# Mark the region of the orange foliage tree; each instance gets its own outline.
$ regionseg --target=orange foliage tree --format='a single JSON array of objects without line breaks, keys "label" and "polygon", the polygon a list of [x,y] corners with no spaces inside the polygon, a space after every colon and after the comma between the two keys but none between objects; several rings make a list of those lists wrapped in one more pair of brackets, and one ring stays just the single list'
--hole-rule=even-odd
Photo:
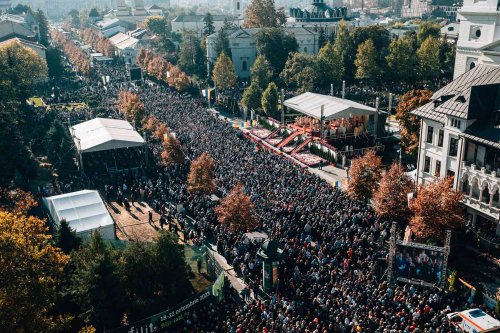
[{"label": "orange foliage tree", "polygon": [[402,96],[401,100],[396,108],[396,119],[398,120],[400,127],[401,143],[407,153],[413,155],[417,152],[419,139],[420,123],[417,117],[410,114],[410,112],[427,103],[428,103],[432,95],[432,91],[428,90],[411,90]]},{"label": "orange foliage tree", "polygon": [[0,188],[0,209],[17,213],[24,214],[28,214],[30,210],[38,205],[37,201],[31,193],[17,188],[15,189],[8,189]]},{"label": "orange foliage tree", "polygon": [[234,230],[244,230],[256,224],[256,221],[252,213],[253,208],[253,204],[248,196],[243,191],[243,184],[237,184],[226,197],[222,199],[220,205],[214,209],[218,217],[218,221]]},{"label": "orange foliage tree", "polygon": [[185,159],[184,154],[181,148],[181,145],[178,139],[171,135],[166,139],[164,140],[163,145],[163,150],[161,154],[161,160],[163,165],[167,166],[173,164],[178,164],[183,163]]},{"label": "orange foliage tree", "polygon": [[417,197],[410,202],[410,208],[413,214],[410,223],[412,230],[417,237],[422,240],[428,240],[438,242],[444,238],[445,230],[449,229],[453,230],[461,227],[465,224],[463,210],[460,205],[463,195],[460,191],[455,191],[452,187],[453,181],[451,177],[420,186],[418,192]]},{"label": "orange foliage tree", "polygon": [[75,44],[62,33],[56,29],[52,29],[51,32],[52,41],[57,45],[60,46],[78,72],[82,73],[84,75],[89,75],[91,70],[90,61],[83,51]]},{"label": "orange foliage tree", "polygon": [[407,200],[407,194],[411,192],[414,188],[414,183],[410,177],[406,175],[402,166],[397,163],[393,163],[388,171],[382,176],[378,189],[373,194],[373,201],[376,214],[381,218],[393,221],[403,222],[406,223],[411,215]]},{"label": "orange foliage tree", "polygon": [[138,95],[128,91],[122,90],[119,94],[117,102],[118,109],[130,122],[134,121],[136,125],[141,126],[144,120],[145,114],[144,106],[140,100]]},{"label": "orange foliage tree", "polygon": [[215,170],[215,166],[214,161],[208,153],[204,152],[199,157],[192,161],[188,178],[188,191],[195,193],[201,192],[199,193],[209,194],[214,193],[215,189],[215,182],[214,178]]},{"label": "orange foliage tree", "polygon": [[353,160],[351,166],[349,173],[350,178],[347,192],[350,197],[356,200],[360,200],[365,201],[370,199],[374,190],[381,178],[381,157],[377,156],[375,152],[369,149],[364,155]]},{"label": "orange foliage tree", "polygon": [[109,57],[114,57],[116,49],[109,39],[105,37],[100,35],[92,29],[88,28],[82,31],[82,38],[85,43],[90,45],[98,52],[100,52]]},{"label": "orange foliage tree", "polygon": [[147,117],[143,124],[143,129],[144,129],[150,132],[155,139],[161,139],[165,136],[164,135],[168,133],[168,125],[160,121],[157,117],[153,116],[148,116],[150,117]]}]

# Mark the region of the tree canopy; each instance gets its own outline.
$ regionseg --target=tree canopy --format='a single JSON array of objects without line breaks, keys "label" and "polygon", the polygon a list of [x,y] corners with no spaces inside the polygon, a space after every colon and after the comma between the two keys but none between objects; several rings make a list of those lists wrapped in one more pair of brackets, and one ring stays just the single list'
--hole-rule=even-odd
[{"label": "tree canopy", "polygon": [[236,83],[237,78],[232,60],[224,53],[221,53],[214,66],[213,73],[213,79],[218,88],[223,90],[234,87]]},{"label": "tree canopy", "polygon": [[261,89],[265,89],[267,87],[273,76],[272,69],[269,62],[263,54],[258,56],[251,69],[251,75],[252,81],[255,81]]},{"label": "tree canopy", "polygon": [[368,150],[363,156],[353,159],[349,171],[349,183],[347,191],[348,195],[354,199],[365,201],[370,199],[375,189],[376,189],[381,178],[381,158],[372,150]]},{"label": "tree canopy", "polygon": [[192,161],[188,178],[188,188],[190,192],[197,193],[212,194],[215,190],[215,164],[213,159],[208,153],[204,152],[198,157]]},{"label": "tree canopy", "polygon": [[[275,75],[279,75],[283,69],[287,60],[289,54],[298,51],[298,45],[294,36],[286,33],[282,28],[266,28],[260,30],[256,35],[256,46],[258,54],[264,56],[269,62]],[[277,50],[281,50],[278,53]]]},{"label": "tree canopy", "polygon": [[246,11],[245,20],[243,24],[244,28],[265,28],[282,26],[286,22],[286,18],[285,14],[283,10],[277,10],[275,4],[274,0],[252,0],[248,6]]},{"label": "tree canopy", "polygon": [[255,225],[256,221],[252,213],[253,205],[250,199],[243,191],[243,184],[237,184],[226,197],[222,199],[219,206],[214,209],[218,217],[218,221],[223,224],[234,230],[244,230]]}]

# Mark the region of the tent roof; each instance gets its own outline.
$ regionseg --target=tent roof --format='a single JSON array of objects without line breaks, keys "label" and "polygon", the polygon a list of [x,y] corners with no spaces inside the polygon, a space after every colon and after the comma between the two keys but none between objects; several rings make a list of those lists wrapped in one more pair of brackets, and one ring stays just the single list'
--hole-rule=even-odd
[{"label": "tent roof", "polygon": [[114,223],[101,198],[98,192],[94,190],[84,190],[45,198],[43,198],[43,201],[53,219],[58,226],[62,220],[66,220],[72,229],[74,229],[77,233],[91,230],[106,226],[113,225]]},{"label": "tent roof", "polygon": [[93,152],[115,149],[134,147],[142,146],[145,141],[133,128],[127,121],[121,120],[102,118],[95,118],[95,119],[73,126],[71,129],[74,140],[77,147],[82,153]]},{"label": "tent roof", "polygon": [[353,116],[367,115],[376,113],[376,109],[365,105],[348,100],[331,96],[318,94],[308,92],[289,99],[284,102],[285,106],[302,113],[317,119],[320,119],[321,115],[321,106],[324,105],[324,116],[325,120],[345,118],[349,118]]}]

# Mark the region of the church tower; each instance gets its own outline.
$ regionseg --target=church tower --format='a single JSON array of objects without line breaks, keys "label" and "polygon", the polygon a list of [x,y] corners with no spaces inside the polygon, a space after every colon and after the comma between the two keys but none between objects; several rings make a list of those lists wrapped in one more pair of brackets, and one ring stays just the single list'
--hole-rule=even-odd
[{"label": "church tower", "polygon": [[455,78],[478,65],[481,64],[500,66],[500,4],[499,0],[464,0],[463,7],[457,12],[457,18],[460,22],[459,35],[457,43],[457,49],[454,73]]},{"label": "church tower", "polygon": [[244,7],[243,0],[232,0],[231,10],[231,14],[236,17],[241,18],[244,16],[245,10],[244,12]]}]

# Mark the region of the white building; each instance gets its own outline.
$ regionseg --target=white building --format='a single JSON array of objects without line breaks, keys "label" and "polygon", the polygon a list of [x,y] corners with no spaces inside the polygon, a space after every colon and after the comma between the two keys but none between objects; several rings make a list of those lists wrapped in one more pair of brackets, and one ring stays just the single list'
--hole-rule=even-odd
[{"label": "white building", "polygon": [[[194,31],[201,37],[203,34],[203,29],[205,28],[205,24],[204,19],[206,15],[181,15],[174,19],[171,23],[172,27],[172,32],[178,33],[182,33],[184,31]],[[226,20],[230,22],[236,26],[240,26],[243,22],[241,19],[235,16],[223,15],[212,15],[213,23],[215,31],[219,31],[223,27]]]},{"label": "white building", "polygon": [[126,34],[120,32],[109,38],[110,42],[117,48],[118,55],[124,59],[125,63],[134,64],[139,47],[139,39]]},{"label": "white building", "polygon": [[23,47],[28,48],[32,50],[39,56],[45,60],[46,60],[46,47],[41,44],[40,43],[27,40],[16,37],[9,39],[2,42],[0,42],[0,47],[1,47],[10,43],[17,43]]},{"label": "white building", "polygon": [[[262,29],[258,28],[252,28],[248,29],[241,28],[228,31],[228,36],[232,58],[236,73],[241,78],[249,78],[251,74],[251,69],[257,57],[257,53],[255,36]],[[302,27],[289,27],[284,29],[286,33],[294,35],[298,44],[298,51],[301,52],[316,55],[318,52],[318,33]],[[211,63],[215,63],[216,59],[215,46],[217,37],[217,33],[207,37],[208,58]]]},{"label": "white building", "polygon": [[459,36],[457,44],[457,50],[454,75],[455,78],[479,64],[495,65],[496,66],[500,65],[500,12],[498,0],[464,0],[463,6],[458,12],[457,17],[460,21]]},{"label": "white building", "polygon": [[31,13],[25,13],[27,14],[18,15],[8,14],[0,15],[0,42],[8,39],[18,37],[27,40],[33,41],[37,41],[39,34],[39,27],[35,19]]}]

